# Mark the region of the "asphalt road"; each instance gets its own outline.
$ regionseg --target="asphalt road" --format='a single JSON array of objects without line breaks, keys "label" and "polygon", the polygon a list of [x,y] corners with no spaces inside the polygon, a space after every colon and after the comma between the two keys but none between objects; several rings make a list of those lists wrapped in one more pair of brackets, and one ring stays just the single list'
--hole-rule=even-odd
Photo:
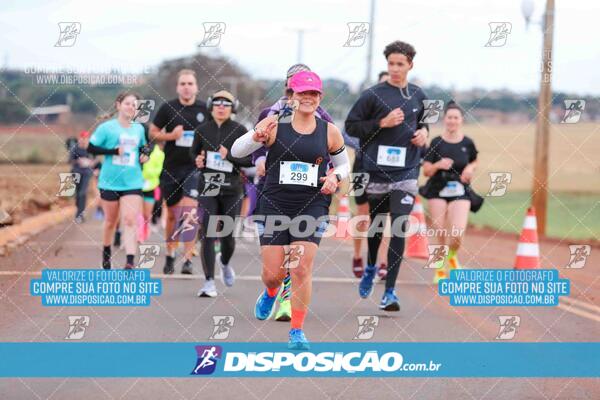
[{"label": "asphalt road", "polygon": [[[82,341],[99,342],[205,342],[213,332],[213,316],[233,316],[234,322],[226,341],[286,341],[289,327],[287,323],[255,320],[251,309],[262,286],[260,279],[260,258],[256,242],[251,239],[239,239],[233,261],[238,277],[234,287],[226,288],[217,280],[219,296],[213,299],[195,297],[203,281],[198,257],[194,259],[196,274],[190,277],[178,275],[162,277],[162,254],[153,271],[163,280],[163,295],[153,298],[151,307],[43,307],[39,299],[29,295],[29,281],[44,268],[99,268],[101,222],[89,221],[82,225],[66,223],[51,228],[0,259],[0,337],[2,341],[64,342],[69,327],[68,315],[85,315],[91,318]],[[313,301],[304,327],[310,341],[353,341],[358,331],[358,316],[379,316],[379,323],[371,340],[387,342],[494,342],[499,331],[498,315],[517,315],[521,320],[513,342],[563,342],[596,341],[600,338],[599,275],[599,250],[594,248],[584,269],[570,270],[562,268],[569,260],[568,242],[553,241],[541,244],[544,268],[560,268],[562,274],[571,279],[571,296],[556,307],[454,307],[437,294],[437,288],[431,284],[431,270],[423,269],[423,260],[405,259],[400,273],[398,291],[402,307],[400,312],[391,314],[379,311],[377,307],[384,285],[377,285],[374,295],[366,301],[358,298],[357,283],[350,270],[351,242],[326,238],[322,243],[314,267]],[[112,378],[0,379],[0,399],[222,399],[305,398],[382,399],[600,399],[600,379],[417,378],[367,379],[350,378],[180,379]],[[486,232],[467,234],[460,261],[472,268],[512,268],[516,246],[516,237]],[[125,258],[122,250],[114,254],[115,265]],[[154,233],[149,243],[161,243],[160,236]]]}]

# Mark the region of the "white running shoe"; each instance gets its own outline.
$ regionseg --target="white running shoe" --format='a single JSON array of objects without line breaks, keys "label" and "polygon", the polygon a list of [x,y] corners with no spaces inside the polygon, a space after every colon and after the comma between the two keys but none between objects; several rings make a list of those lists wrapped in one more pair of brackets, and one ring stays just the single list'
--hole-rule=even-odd
[{"label": "white running shoe", "polygon": [[203,286],[198,292],[198,297],[208,297],[213,298],[217,296],[217,293],[216,286],[213,278],[208,280],[206,280]]},{"label": "white running shoe", "polygon": [[219,265],[221,270],[220,277],[223,284],[228,287],[233,287],[235,280],[235,272],[233,268],[229,265],[224,265],[221,260],[221,253],[216,254],[216,260]]}]

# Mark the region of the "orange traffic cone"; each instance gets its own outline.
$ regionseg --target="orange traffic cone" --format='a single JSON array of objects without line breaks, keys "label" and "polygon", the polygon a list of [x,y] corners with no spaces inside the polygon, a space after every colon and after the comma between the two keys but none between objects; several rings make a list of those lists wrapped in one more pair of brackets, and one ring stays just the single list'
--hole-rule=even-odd
[{"label": "orange traffic cone", "polygon": [[343,239],[351,237],[351,233],[349,229],[349,221],[351,216],[349,200],[347,195],[345,195],[341,197],[340,196],[337,211],[337,218],[336,231],[335,238],[339,239]]},{"label": "orange traffic cone", "polygon": [[418,229],[416,233],[408,237],[405,255],[407,257],[414,258],[429,259],[428,244],[425,234],[426,230],[426,225],[423,207],[418,196],[415,199],[415,203],[411,215],[411,220],[418,220]]},{"label": "orange traffic cone", "polygon": [[535,209],[533,206],[528,209],[524,223],[522,232],[520,236],[516,254],[514,269],[540,269],[540,256],[537,231],[537,223]]}]

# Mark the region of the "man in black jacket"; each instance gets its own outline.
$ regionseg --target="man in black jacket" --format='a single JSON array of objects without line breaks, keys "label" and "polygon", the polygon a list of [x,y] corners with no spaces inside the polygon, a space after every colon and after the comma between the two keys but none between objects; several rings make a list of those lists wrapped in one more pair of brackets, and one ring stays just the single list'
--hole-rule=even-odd
[{"label": "man in black jacket", "polygon": [[206,280],[204,285],[198,292],[199,297],[215,297],[217,293],[214,279],[215,261],[219,261],[221,272],[221,279],[223,284],[230,287],[234,284],[235,273],[230,263],[235,247],[233,224],[228,227],[223,227],[229,232],[219,238],[221,249],[220,255],[215,255],[214,247],[216,239],[212,232],[206,231],[215,223],[209,224],[211,217],[219,216],[233,222],[239,215],[243,198],[243,183],[239,168],[253,166],[251,156],[243,158],[235,158],[231,156],[229,150],[236,139],[246,133],[246,127],[232,120],[231,115],[236,111],[237,101],[233,95],[224,89],[215,93],[208,99],[207,106],[212,115],[212,119],[203,123],[196,128],[191,151],[192,158],[196,160],[196,165],[202,172],[198,190],[200,194],[199,201],[203,214],[201,218],[202,262]]},{"label": "man in black jacket", "polygon": [[361,144],[363,170],[369,173],[370,179],[366,190],[369,204],[371,220],[368,241],[368,256],[367,265],[359,286],[359,295],[366,299],[373,291],[373,279],[376,273],[376,260],[385,224],[386,214],[390,213],[392,224],[392,235],[388,252],[388,273],[386,279],[386,289],[379,307],[386,311],[399,311],[400,305],[394,289],[404,250],[404,222],[411,211],[418,191],[417,180],[420,168],[421,148],[426,145],[428,134],[427,126],[422,121],[426,96],[420,87],[408,82],[407,76],[413,65],[413,61],[416,51],[410,44],[397,41],[386,46],[384,53],[388,63],[389,79],[365,90],[350,111],[345,123],[345,128],[349,135],[360,138]]}]

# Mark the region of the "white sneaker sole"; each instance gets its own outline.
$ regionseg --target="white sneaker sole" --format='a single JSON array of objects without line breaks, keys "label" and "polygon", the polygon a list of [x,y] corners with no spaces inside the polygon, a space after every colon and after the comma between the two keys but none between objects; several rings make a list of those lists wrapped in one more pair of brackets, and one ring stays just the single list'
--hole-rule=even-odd
[{"label": "white sneaker sole", "polygon": [[217,297],[218,293],[216,291],[212,292],[207,292],[200,290],[197,295],[199,297],[207,297],[212,298]]}]

